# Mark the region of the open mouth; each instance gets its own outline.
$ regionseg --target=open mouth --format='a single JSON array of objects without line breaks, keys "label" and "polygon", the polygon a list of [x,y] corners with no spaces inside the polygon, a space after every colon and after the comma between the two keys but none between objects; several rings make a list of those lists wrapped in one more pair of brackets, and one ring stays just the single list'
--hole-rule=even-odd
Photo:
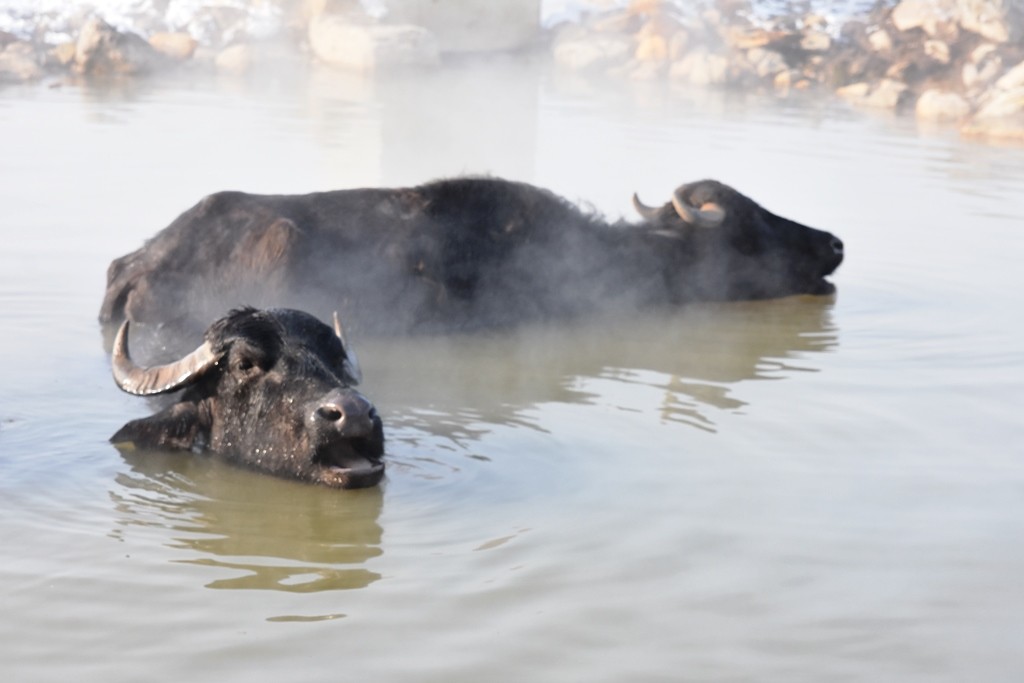
[{"label": "open mouth", "polygon": [[816,295],[829,295],[836,292],[836,286],[823,276],[811,282],[809,294]]},{"label": "open mouth", "polygon": [[315,458],[317,465],[317,475],[320,483],[333,487],[349,489],[371,487],[379,484],[383,477],[385,469],[383,459],[383,443],[373,438],[350,438],[336,441],[319,449]]},{"label": "open mouth", "polygon": [[809,273],[809,282],[807,288],[807,293],[814,295],[828,295],[836,293],[836,286],[826,278],[834,274],[843,261],[843,255],[841,243],[834,239],[834,242],[841,246],[833,246],[834,253],[829,262],[822,264],[822,268],[813,275]]}]

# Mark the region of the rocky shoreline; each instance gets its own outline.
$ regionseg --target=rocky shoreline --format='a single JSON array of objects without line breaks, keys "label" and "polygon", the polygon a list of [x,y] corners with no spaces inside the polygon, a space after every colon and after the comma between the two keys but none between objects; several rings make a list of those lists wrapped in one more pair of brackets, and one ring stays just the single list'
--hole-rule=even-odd
[{"label": "rocky shoreline", "polygon": [[553,57],[562,68],[639,80],[664,80],[698,85],[748,89],[759,88],[785,96],[795,89],[833,93],[856,106],[912,113],[921,121],[958,126],[963,134],[974,137],[1024,142],[1024,6],[1009,0],[906,0],[893,4],[880,3],[866,16],[849,18],[838,26],[815,14],[782,16],[764,24],[752,22],[749,2],[722,2],[686,16],[659,2],[633,2],[628,9],[562,28],[554,38]]},{"label": "rocky shoreline", "polygon": [[0,83],[106,78],[140,78],[190,67],[240,75],[260,64],[292,59],[297,64],[318,62],[369,73],[398,68],[433,68],[455,51],[517,50],[549,56],[556,68],[589,77],[673,83],[720,88],[758,89],[784,97],[797,90],[833,94],[856,106],[904,112],[920,120],[958,127],[964,135],[992,140],[1024,142],[1024,6],[1013,0],[904,0],[878,3],[867,15],[837,19],[794,11],[765,19],[748,0],[718,0],[702,3],[680,3],[652,0],[618,2],[542,29],[538,19],[540,0],[509,2],[492,26],[470,21],[461,35],[407,11],[374,12],[372,3],[351,0],[308,0],[302,3],[236,0],[232,6],[201,6],[184,26],[176,26],[159,15],[137,17],[131,28],[116,27],[95,11],[62,18],[61,31],[40,23],[29,35],[0,31]]}]

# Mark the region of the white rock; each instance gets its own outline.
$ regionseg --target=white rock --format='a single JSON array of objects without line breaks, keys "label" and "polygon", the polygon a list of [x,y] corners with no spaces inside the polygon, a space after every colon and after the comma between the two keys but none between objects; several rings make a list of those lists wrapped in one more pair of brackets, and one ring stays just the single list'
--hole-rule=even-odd
[{"label": "white rock", "polygon": [[991,43],[983,43],[970,52],[969,59],[972,63],[977,64],[986,59],[990,55],[998,50],[997,46]]},{"label": "white rock", "polygon": [[866,104],[873,107],[893,109],[898,106],[903,95],[907,89],[907,85],[901,82],[890,79],[884,79],[877,84],[869,95]]},{"label": "white rock", "polygon": [[14,42],[7,46],[4,50],[0,51],[0,82],[21,82],[35,80],[43,76],[43,71],[39,64],[31,44],[24,42]]},{"label": "white rock", "polygon": [[863,101],[869,93],[871,88],[870,84],[866,82],[860,82],[841,87],[836,90],[836,94],[843,99],[855,103]]},{"label": "white rock", "polygon": [[788,66],[781,54],[773,50],[759,48],[755,48],[747,51],[747,59],[752,66],[756,74],[762,78],[769,77],[773,77],[777,74],[788,69]]},{"label": "white rock", "polygon": [[1021,64],[1006,73],[999,81],[997,85],[989,90],[982,98],[980,107],[972,119],[961,127],[961,131],[965,136],[1020,143],[1024,142],[1024,80],[1021,73]]},{"label": "white rock", "polygon": [[970,105],[963,97],[958,94],[935,89],[931,89],[922,93],[916,104],[915,111],[917,119],[931,121],[958,121],[964,119],[970,112]]},{"label": "white rock", "polygon": [[1015,24],[1014,19],[1020,20],[1023,13],[1019,0],[958,0],[957,5],[960,24],[964,29],[978,34],[994,42],[1004,43],[1013,38],[1018,39],[1022,37],[1014,31]]},{"label": "white rock", "polygon": [[160,53],[175,60],[180,61],[191,59],[196,49],[198,42],[190,35],[183,32],[159,32],[149,37],[149,44]]},{"label": "white rock", "polygon": [[1021,63],[1010,69],[996,81],[996,87],[1002,90],[1010,90],[1024,85],[1024,62]]},{"label": "white rock", "polygon": [[361,71],[369,71],[399,67],[424,66],[436,66],[439,62],[439,50],[433,34],[421,27],[409,25],[354,24],[339,16],[322,16],[311,21],[309,29],[310,47],[317,58],[328,64]]},{"label": "white rock", "polygon": [[828,51],[831,46],[831,37],[826,33],[819,30],[809,30],[804,32],[800,45],[803,50],[814,52],[821,52]]},{"label": "white rock", "polygon": [[[975,50],[971,56],[971,60],[964,64],[961,74],[964,86],[970,90],[987,86],[999,76],[1003,68],[1002,59],[992,44],[986,44]],[[981,48],[992,48],[985,50]]]},{"label": "white rock", "polygon": [[990,119],[972,119],[961,127],[960,131],[965,137],[979,138],[991,141],[1010,142],[1017,144],[1024,143],[1024,115],[1019,115],[1015,117]]},{"label": "white rock", "polygon": [[887,52],[891,50],[893,46],[893,42],[891,37],[888,32],[883,29],[880,29],[873,32],[868,35],[868,41],[874,51],[879,52]]},{"label": "white rock", "polygon": [[935,39],[925,41],[924,46],[925,54],[941,64],[948,64],[950,61],[950,49],[948,44],[943,41]]},{"label": "white rock", "polygon": [[1004,91],[996,91],[989,97],[985,101],[976,114],[976,119],[990,119],[1014,117],[1024,114],[1024,86],[1020,86],[1013,89]]},{"label": "white rock", "polygon": [[83,25],[76,42],[74,68],[78,73],[89,74],[136,74],[151,71],[160,65],[163,57],[138,34],[118,31],[114,27],[95,16]]},{"label": "white rock", "polygon": [[955,19],[958,13],[957,0],[902,0],[892,11],[891,18],[894,25],[899,31],[906,31],[916,28],[921,28],[932,37],[937,34],[939,25]]},{"label": "white rock", "polygon": [[840,88],[835,92],[842,98],[854,104],[875,108],[893,109],[897,107],[907,89],[906,84],[890,79],[884,79],[873,85],[862,82]]},{"label": "white rock", "polygon": [[726,84],[728,77],[729,63],[726,57],[710,53],[705,48],[692,52],[681,60],[674,63],[670,69],[670,78],[687,81],[695,85],[717,85]]},{"label": "white rock", "polygon": [[224,73],[241,74],[246,72],[252,64],[253,57],[251,48],[245,44],[237,44],[226,48],[217,54],[214,61],[217,70]]}]

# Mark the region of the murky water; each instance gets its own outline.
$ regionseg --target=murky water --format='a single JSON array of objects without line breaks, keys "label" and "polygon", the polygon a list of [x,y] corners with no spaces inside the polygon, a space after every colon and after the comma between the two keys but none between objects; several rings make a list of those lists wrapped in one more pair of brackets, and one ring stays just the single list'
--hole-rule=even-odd
[{"label": "murky water", "polygon": [[[619,88],[557,78],[536,67],[458,65],[445,74],[373,83],[331,72],[264,74],[245,83],[189,79],[105,87],[8,87],[0,91],[1,206],[0,349],[0,672],[5,681],[269,680],[610,681],[1017,680],[1024,669],[1019,635],[1024,631],[1024,332],[1020,302],[1024,276],[1024,150],[968,144],[949,131],[920,131],[909,121],[814,104],[635,85]],[[105,440],[121,423],[150,409],[114,388],[96,319],[109,260],[134,248],[204,194],[218,189],[281,192],[413,183],[464,172],[485,172],[535,182],[613,215],[627,214],[633,190],[653,203],[681,182],[716,176],[779,213],[841,235],[848,249],[835,298],[692,307],[676,314],[581,322],[496,336],[408,341],[357,340],[371,395],[388,427],[390,466],[383,488],[346,493],[275,480],[186,455],[120,455]]]}]

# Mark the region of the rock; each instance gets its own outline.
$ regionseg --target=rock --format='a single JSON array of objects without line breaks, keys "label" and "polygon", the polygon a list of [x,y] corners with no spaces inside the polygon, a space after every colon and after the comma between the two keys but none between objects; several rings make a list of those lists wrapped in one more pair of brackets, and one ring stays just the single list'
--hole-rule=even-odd
[{"label": "rock", "polygon": [[963,97],[956,93],[944,91],[937,89],[931,89],[922,93],[916,104],[915,113],[919,120],[932,121],[959,121],[965,118],[970,112],[970,105]]},{"label": "rock", "polygon": [[822,31],[826,29],[828,25],[828,21],[826,17],[822,15],[812,13],[804,16],[802,22],[804,27],[810,29]]},{"label": "rock", "polygon": [[901,0],[891,13],[891,20],[896,29],[903,32],[916,28],[921,28],[930,36],[936,36],[939,32],[939,25],[949,22],[954,21],[958,13],[957,6],[957,0]]},{"label": "rock", "polygon": [[21,41],[9,43],[0,53],[0,82],[24,82],[36,80],[43,76],[43,70],[36,55],[33,46],[29,43]]},{"label": "rock", "polygon": [[997,46],[991,43],[982,43],[972,50],[969,55],[970,62],[976,64],[980,63],[998,51]]},{"label": "rock", "polygon": [[1024,86],[1024,62],[1021,63],[1010,69],[996,81],[996,87],[1002,90],[1012,90]]},{"label": "rock", "polygon": [[1018,43],[1024,36],[1021,35],[1024,11],[1019,0],[958,0],[959,21],[963,28],[996,43],[1006,43],[1012,39]]},{"label": "rock", "polygon": [[868,40],[871,47],[874,51],[884,53],[890,52],[893,47],[893,42],[891,37],[887,31],[883,29],[878,29],[868,35]]},{"label": "rock", "polygon": [[625,37],[596,35],[575,39],[559,41],[555,46],[553,56],[555,61],[559,66],[576,71],[604,70],[621,64],[629,58],[632,50],[632,42]]},{"label": "rock", "polygon": [[634,55],[636,60],[648,62],[663,62],[668,59],[669,49],[667,41],[661,35],[653,34],[642,37],[639,42]]},{"label": "rock", "polygon": [[354,24],[340,16],[322,16],[312,21],[309,28],[310,47],[317,58],[327,64],[360,71],[371,71],[383,69],[406,67],[430,67],[438,65],[440,61],[438,44],[432,33],[421,27],[409,25],[367,24]]},{"label": "rock", "polygon": [[890,79],[884,79],[873,85],[863,82],[839,88],[836,92],[840,97],[856,105],[876,108],[895,109],[901,104],[908,89],[904,83]]},{"label": "rock", "polygon": [[1021,38],[1021,16],[1024,12],[1018,0],[902,0],[892,11],[891,18],[893,25],[901,32],[921,27],[930,37],[942,37],[948,40],[955,39],[959,31],[957,24],[965,30],[978,34],[993,42],[1002,43]]},{"label": "rock", "polygon": [[811,86],[811,82],[799,71],[794,69],[787,69],[777,74],[773,80],[773,86],[780,94],[785,95],[792,89],[801,90],[806,90]]},{"label": "rock", "polygon": [[252,24],[246,10],[239,6],[231,6],[227,3],[203,2],[192,14],[183,30],[197,39],[203,44],[216,48],[222,48],[235,43],[239,43],[256,36],[251,36],[248,29]]},{"label": "rock", "polygon": [[984,101],[975,116],[976,120],[1006,118],[1024,115],[1024,86],[1019,86],[1009,90],[997,90],[992,92]]},{"label": "rock", "polygon": [[669,60],[674,62],[683,58],[690,46],[690,34],[685,30],[678,30],[672,36],[669,42]]},{"label": "rock", "polygon": [[231,74],[242,74],[248,71],[252,65],[253,59],[252,49],[246,44],[236,44],[222,50],[215,56],[214,63],[219,72]]},{"label": "rock", "polygon": [[992,83],[1000,74],[1003,68],[1003,61],[996,47],[990,43],[985,43],[972,51],[967,62],[963,66],[961,70],[961,76],[964,86],[969,90],[975,90],[983,88]]},{"label": "rock", "polygon": [[856,83],[841,87],[836,90],[836,94],[843,99],[852,102],[859,102],[867,97],[871,89],[870,83],[865,82]]},{"label": "rock", "polygon": [[1024,117],[1003,119],[985,120],[974,119],[964,124],[960,130],[962,135],[972,138],[978,138],[992,141],[1003,142],[1024,143]]},{"label": "rock", "polygon": [[940,40],[932,39],[924,42],[924,51],[926,55],[941,64],[948,64],[950,61],[950,48],[948,44]]},{"label": "rock", "polygon": [[198,43],[190,34],[182,32],[159,32],[150,36],[149,43],[156,51],[176,61],[184,61],[192,58]]},{"label": "rock", "polygon": [[739,50],[746,50],[763,47],[786,38],[790,34],[780,31],[771,31],[761,28],[752,28],[732,26],[725,33],[726,42],[732,47]]},{"label": "rock", "polygon": [[888,79],[882,79],[872,90],[868,97],[866,104],[873,107],[894,109],[901,104],[904,95],[908,89],[904,83]]},{"label": "rock", "polygon": [[49,55],[51,59],[57,66],[68,67],[72,65],[75,59],[76,53],[76,44],[73,42],[65,42],[57,45],[51,49]]},{"label": "rock", "polygon": [[972,119],[961,128],[961,133],[967,136],[1003,141],[1024,142],[1024,85],[1017,85],[1008,90],[994,89],[985,96],[982,104]]},{"label": "rock", "polygon": [[756,74],[761,78],[774,77],[781,72],[787,71],[789,67],[782,55],[773,50],[758,48],[747,51],[747,59],[752,66]]},{"label": "rock", "polygon": [[804,50],[810,52],[825,52],[829,50],[831,46],[831,37],[826,33],[819,30],[809,30],[804,32],[800,42],[800,47]]},{"label": "rock", "polygon": [[669,74],[672,79],[686,81],[695,85],[721,85],[728,82],[729,62],[726,57],[710,53],[707,49],[698,49],[689,54],[681,60],[672,64]]},{"label": "rock", "polygon": [[94,75],[123,74],[139,74],[149,72],[161,65],[161,56],[141,37],[134,33],[120,32],[99,18],[93,18],[84,24],[78,37],[73,67],[76,73]]}]

